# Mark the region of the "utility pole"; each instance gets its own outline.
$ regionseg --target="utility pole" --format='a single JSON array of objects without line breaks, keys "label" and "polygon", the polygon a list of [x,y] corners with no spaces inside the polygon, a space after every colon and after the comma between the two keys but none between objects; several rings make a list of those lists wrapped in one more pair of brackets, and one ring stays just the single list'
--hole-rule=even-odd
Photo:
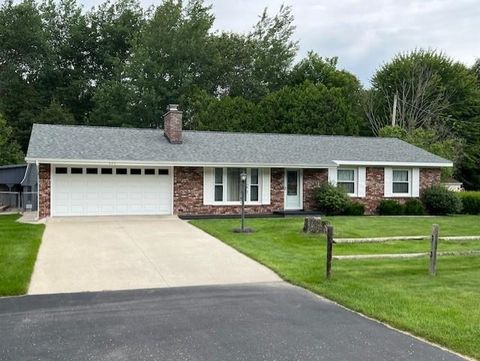
[{"label": "utility pole", "polygon": [[392,126],[394,127],[396,124],[396,117],[397,105],[398,97],[398,93],[397,91],[394,95],[393,105],[392,116]]}]

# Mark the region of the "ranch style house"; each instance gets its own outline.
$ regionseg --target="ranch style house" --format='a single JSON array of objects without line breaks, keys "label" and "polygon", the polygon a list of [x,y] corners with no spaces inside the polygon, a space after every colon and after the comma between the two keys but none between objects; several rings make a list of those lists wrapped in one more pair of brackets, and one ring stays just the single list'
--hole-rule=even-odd
[{"label": "ranch style house", "polygon": [[240,173],[246,172],[246,213],[264,215],[288,211],[315,211],[313,189],[320,184],[328,182],[344,187],[352,198],[364,204],[368,214],[374,214],[381,199],[397,199],[402,201],[419,196],[423,189],[440,182],[441,167],[452,167],[452,162],[395,138],[339,136],[323,136],[195,131],[182,130],[182,112],[174,105],[170,105],[164,117],[164,129],[147,129],[35,124],[32,130],[26,161],[38,167],[38,217],[116,215],[164,215],[172,214],[183,216],[233,215],[240,213]]}]

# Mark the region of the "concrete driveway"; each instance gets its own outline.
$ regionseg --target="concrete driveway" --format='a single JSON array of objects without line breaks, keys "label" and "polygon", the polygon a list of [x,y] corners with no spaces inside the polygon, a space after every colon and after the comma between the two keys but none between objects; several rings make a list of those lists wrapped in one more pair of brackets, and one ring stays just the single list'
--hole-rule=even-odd
[{"label": "concrete driveway", "polygon": [[213,237],[176,217],[99,217],[55,218],[48,220],[29,288],[29,294],[57,293],[183,286],[268,282],[281,281],[276,274]]},{"label": "concrete driveway", "polygon": [[129,360],[238,361],[275,360],[279,361],[304,360],[346,361],[353,360],[383,361],[387,360],[462,361],[461,357],[370,320],[301,289],[282,282],[268,284],[210,286],[54,295],[40,295],[0,299],[0,361],[37,360]]}]

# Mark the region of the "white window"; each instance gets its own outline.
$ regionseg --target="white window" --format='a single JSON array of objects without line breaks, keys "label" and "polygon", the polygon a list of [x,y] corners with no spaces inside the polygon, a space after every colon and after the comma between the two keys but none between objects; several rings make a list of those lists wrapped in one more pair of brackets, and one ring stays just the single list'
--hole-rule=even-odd
[{"label": "white window", "polygon": [[406,169],[400,170],[395,170],[395,168],[392,172],[392,193],[396,195],[406,195],[410,194],[410,179],[411,179],[410,175],[410,171]]},{"label": "white window", "polygon": [[214,181],[215,185],[214,194],[214,198],[215,202],[222,202],[223,200],[223,168],[215,168],[214,178],[216,179]]},{"label": "white window", "polygon": [[337,172],[337,186],[345,189],[347,193],[351,195],[355,195],[357,190],[356,187],[356,170],[354,169],[338,169]]},{"label": "white window", "polygon": [[260,202],[261,195],[260,178],[260,172],[258,168],[214,168],[214,203],[231,204],[237,204],[241,202],[241,173],[245,172],[247,176],[245,184],[245,203],[256,203]]}]

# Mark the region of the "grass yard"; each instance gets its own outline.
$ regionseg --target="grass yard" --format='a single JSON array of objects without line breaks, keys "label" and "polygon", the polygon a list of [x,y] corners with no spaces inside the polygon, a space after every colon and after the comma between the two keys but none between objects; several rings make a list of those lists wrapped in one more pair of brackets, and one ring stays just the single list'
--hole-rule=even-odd
[{"label": "grass yard", "polygon": [[[238,227],[239,220],[196,220],[192,223],[274,270],[285,280],[303,287],[365,314],[464,354],[480,359],[480,257],[439,257],[437,264],[437,277],[428,276],[428,258],[404,260],[333,260],[333,278],[329,281],[324,278],[326,244],[324,236],[302,234],[303,218],[273,218],[268,219],[247,219],[247,225],[257,231],[251,234],[238,234],[231,231],[233,227]],[[440,224],[440,235],[480,235],[480,216],[456,216],[450,217],[329,217],[335,228],[335,235],[343,237],[368,237],[414,235],[429,235],[433,223]],[[370,244],[334,244],[334,254],[400,253],[429,251],[429,241],[398,241]],[[440,241],[439,250],[461,250],[480,249],[480,241],[450,242]]]},{"label": "grass yard", "polygon": [[23,224],[16,222],[20,215],[0,215],[0,296],[15,295],[25,294],[28,288],[31,276],[44,229],[44,225],[39,225]]}]

